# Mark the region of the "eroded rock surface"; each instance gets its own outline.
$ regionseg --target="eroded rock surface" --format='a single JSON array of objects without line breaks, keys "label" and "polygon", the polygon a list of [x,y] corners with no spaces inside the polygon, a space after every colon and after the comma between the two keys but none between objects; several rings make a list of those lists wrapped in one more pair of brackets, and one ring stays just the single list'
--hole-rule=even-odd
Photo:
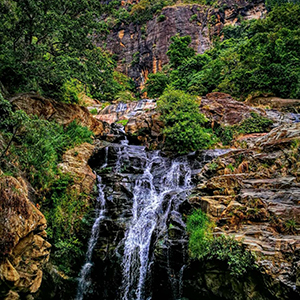
[{"label": "eroded rock surface", "polygon": [[19,109],[24,110],[27,114],[32,115],[37,115],[38,117],[42,117],[48,120],[55,120],[60,124],[67,125],[76,120],[80,124],[89,128],[95,135],[99,135],[103,134],[104,130],[104,124],[93,117],[89,112],[87,108],[74,104],[68,104],[54,101],[54,100],[45,98],[37,94],[31,93],[33,94],[28,93],[24,94],[20,94],[8,100],[15,105]]},{"label": "eroded rock surface", "polygon": [[94,186],[96,183],[96,176],[88,164],[88,160],[89,160],[94,150],[95,146],[88,143],[84,143],[80,145],[73,148],[69,150],[64,154],[62,158],[62,162],[58,166],[62,172],[67,174],[71,174],[74,179],[74,182],[72,188],[79,193],[83,193],[90,194],[93,190]]},{"label": "eroded rock surface", "polygon": [[178,33],[182,36],[189,35],[192,40],[191,46],[195,49],[196,53],[201,53],[210,48],[214,36],[219,35],[221,30],[225,25],[229,24],[233,25],[239,22],[240,15],[244,19],[258,19],[263,17],[266,13],[264,2],[260,0],[249,1],[241,1],[227,0],[220,2],[219,8],[213,8],[209,6],[193,4],[194,5],[182,5],[169,6],[162,9],[161,14],[165,16],[164,20],[160,22],[157,15],[151,20],[144,25],[123,24],[111,32],[105,42],[107,45],[107,49],[118,56],[118,66],[120,71],[135,79],[138,85],[142,88],[147,78],[149,73],[155,73],[161,70],[163,65],[168,62],[167,52],[171,42],[170,38]]},{"label": "eroded rock surface", "polygon": [[[160,119],[159,113],[155,110],[156,106],[156,101],[154,100],[144,99],[136,102],[112,104],[103,109],[96,117],[98,120],[106,122],[110,124],[121,122],[125,122],[124,131],[127,135],[129,140],[134,143],[142,144],[150,147],[156,148],[162,139],[161,129],[163,128],[163,123]],[[115,135],[121,133],[117,130],[114,132],[112,125],[110,135],[106,135],[106,140],[111,141],[118,139]]]},{"label": "eroded rock surface", "polygon": [[299,276],[300,254],[300,238],[299,233],[300,217],[300,167],[299,163],[300,155],[300,124],[289,124],[276,128],[262,137],[258,137],[250,149],[231,151],[206,166],[198,176],[198,185],[190,202],[194,207],[200,207],[212,217],[216,223],[215,234],[224,234],[232,236],[243,243],[250,250],[254,252],[262,272],[269,275],[274,280],[267,283],[274,299],[299,299],[300,295]]},{"label": "eroded rock surface", "polygon": [[207,95],[201,99],[200,110],[203,114],[204,113],[211,123],[216,123],[224,125],[233,125],[237,124],[241,122],[245,119],[250,117],[252,112],[263,115],[266,113],[263,110],[254,108],[245,104],[245,103],[235,100],[228,94],[218,92],[214,92]]},{"label": "eroded rock surface", "polygon": [[28,193],[26,184],[21,178],[17,178],[0,174],[0,270],[0,299],[19,299],[19,296],[23,296],[33,294],[39,289],[42,279],[42,268],[49,258],[49,254],[51,245],[45,240],[46,236],[45,227],[46,229],[46,219],[39,210],[28,198]]}]

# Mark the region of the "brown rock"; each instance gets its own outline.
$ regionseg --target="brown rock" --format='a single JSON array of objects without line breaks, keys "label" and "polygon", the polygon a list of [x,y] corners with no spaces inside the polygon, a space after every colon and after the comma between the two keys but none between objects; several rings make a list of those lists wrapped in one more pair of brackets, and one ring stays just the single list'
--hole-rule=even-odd
[{"label": "brown rock", "polygon": [[208,94],[202,98],[200,106],[200,111],[205,114],[208,119],[213,123],[215,122],[219,124],[228,125],[233,125],[239,123],[245,119],[250,117],[252,115],[249,113],[254,112],[260,114],[266,114],[262,110],[256,109],[249,106],[244,103],[235,100],[228,94],[217,92]]},{"label": "brown rock", "polygon": [[62,162],[58,166],[62,171],[64,173],[68,173],[73,175],[74,180],[74,184],[72,188],[79,193],[83,193],[90,194],[93,190],[94,185],[96,181],[96,176],[88,165],[88,161],[92,154],[95,147],[96,146],[86,143],[76,147],[69,150],[63,155]]},{"label": "brown rock", "polygon": [[[194,4],[190,5],[180,4],[163,8],[161,14],[165,16],[165,20],[161,22],[157,22],[157,15],[153,16],[153,19],[148,21],[145,25],[123,24],[111,32],[105,42],[108,50],[115,54],[119,57],[118,65],[118,69],[132,78],[137,82],[138,86],[143,87],[149,73],[154,73],[162,68],[165,64],[169,62],[167,52],[171,42],[170,38],[178,33],[182,36],[188,35],[192,38],[191,46],[195,49],[196,53],[204,53],[205,50],[209,49],[215,36],[220,35],[221,30],[225,25],[238,23],[238,18],[241,14],[246,19],[255,19],[262,18],[266,11],[264,2],[260,0],[255,0],[251,2],[242,0],[238,1],[227,0],[226,2],[222,2],[226,9],[219,9],[209,6]],[[142,27],[146,32],[142,33]],[[138,63],[136,60],[138,56]],[[194,20],[191,19],[192,15]]]},{"label": "brown rock", "polygon": [[[299,124],[287,124],[274,129],[269,133],[257,139],[250,149],[246,150],[233,151],[219,157],[214,163],[219,166],[212,172],[206,165],[198,176],[199,182],[193,197],[197,202],[189,201],[193,207],[200,207],[211,216],[216,223],[215,233],[229,235],[240,241],[250,250],[256,253],[257,262],[263,272],[272,278],[270,286],[274,286],[279,282],[287,289],[300,296],[299,283],[299,275],[300,257],[300,185],[298,179],[300,154],[299,149],[300,129]],[[226,167],[230,164],[235,167],[231,174],[226,174]],[[282,295],[273,293],[274,299],[283,299]]]},{"label": "brown rock", "polygon": [[275,109],[279,111],[283,111],[286,112],[286,111],[298,113],[300,108],[300,99],[284,99],[276,97],[266,96],[268,97],[257,97],[249,99],[245,102],[249,105],[256,107],[263,106],[268,107],[271,109]]},{"label": "brown rock", "polygon": [[29,201],[27,188],[25,183],[21,178],[17,179],[13,177],[1,175],[0,180],[0,247],[1,251],[0,256],[0,278],[1,294],[6,293],[6,299],[18,299],[18,293],[35,293],[40,286],[42,278],[42,269],[45,263],[48,261],[50,244],[44,239],[46,235],[44,230],[46,227],[46,221],[42,213]]},{"label": "brown rock", "polygon": [[38,117],[42,117],[48,120],[55,120],[60,124],[67,125],[76,120],[80,125],[88,127],[96,135],[101,135],[104,130],[104,126],[102,122],[95,120],[93,116],[89,112],[87,108],[74,104],[68,104],[54,101],[54,100],[45,98],[37,94],[31,93],[27,93],[25,94],[20,94],[10,99],[10,102],[14,104],[18,109],[24,110],[27,114],[32,115],[37,115]]}]

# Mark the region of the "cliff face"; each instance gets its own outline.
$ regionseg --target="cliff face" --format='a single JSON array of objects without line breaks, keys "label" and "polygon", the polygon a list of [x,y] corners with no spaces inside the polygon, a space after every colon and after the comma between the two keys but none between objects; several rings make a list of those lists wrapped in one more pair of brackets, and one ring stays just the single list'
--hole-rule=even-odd
[{"label": "cliff face", "polygon": [[118,29],[114,29],[109,35],[106,41],[107,49],[118,56],[118,67],[120,71],[126,74],[134,79],[138,85],[142,88],[147,78],[149,73],[155,73],[161,70],[163,65],[169,62],[166,53],[170,45],[170,38],[178,33],[182,36],[189,35],[192,40],[191,46],[199,54],[210,48],[214,37],[220,35],[220,31],[225,25],[238,23],[240,19],[256,19],[261,18],[265,15],[266,11],[263,0],[255,0],[250,2],[229,0],[220,2],[219,8],[213,8],[209,6],[199,5],[179,5],[163,8],[160,14],[166,16],[162,22],[156,15],[144,25],[122,24]]},{"label": "cliff face", "polygon": [[28,198],[28,192],[26,184],[22,179],[3,175],[0,169],[0,193],[1,197],[0,216],[0,251],[1,255],[0,260],[0,299],[19,299],[19,295],[26,295],[36,293],[41,284],[43,274],[42,269],[44,265],[48,260],[51,245],[45,240],[46,234],[45,230],[46,226],[46,219],[36,206],[32,204]]},{"label": "cliff face", "polygon": [[[264,136],[256,138],[248,145],[249,149],[239,150],[234,150],[220,157],[210,164],[206,165],[198,176],[198,184],[193,197],[189,200],[193,207],[200,207],[216,221],[215,235],[223,234],[231,236],[243,243],[246,248],[254,252],[261,272],[269,275],[267,285],[274,299],[299,299],[299,251],[300,247],[299,230],[299,153],[300,123],[295,124],[286,124],[276,128]],[[215,273],[209,269],[206,278],[202,284],[213,287],[219,284],[222,285],[222,276],[211,281]],[[230,300],[235,298],[232,293],[226,295],[226,292],[223,297]]]}]

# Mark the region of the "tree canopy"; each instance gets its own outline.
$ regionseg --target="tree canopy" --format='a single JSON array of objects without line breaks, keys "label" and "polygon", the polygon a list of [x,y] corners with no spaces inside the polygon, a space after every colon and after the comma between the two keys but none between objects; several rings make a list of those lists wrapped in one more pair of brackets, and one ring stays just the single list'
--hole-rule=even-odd
[{"label": "tree canopy", "polygon": [[97,41],[106,30],[99,18],[101,14],[101,6],[100,1],[94,0],[77,1],[73,0],[64,1],[40,0],[0,0],[0,7],[1,20],[0,29],[0,80],[10,93],[34,90],[54,97],[61,98],[68,84],[80,84],[84,90],[101,99],[107,99],[123,88],[113,79],[113,69],[115,64],[112,58],[100,48],[95,46]]}]

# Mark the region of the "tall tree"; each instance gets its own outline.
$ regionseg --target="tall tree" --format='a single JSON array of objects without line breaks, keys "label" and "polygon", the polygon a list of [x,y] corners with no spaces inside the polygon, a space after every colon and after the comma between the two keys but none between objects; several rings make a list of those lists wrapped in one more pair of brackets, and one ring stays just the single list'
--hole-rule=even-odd
[{"label": "tall tree", "polygon": [[63,85],[71,79],[75,79],[84,85],[95,96],[99,98],[108,98],[119,88],[113,78],[112,72],[114,65],[112,58],[101,49],[95,46],[97,39],[106,31],[106,27],[100,21],[101,5],[99,0],[55,0],[0,0],[0,13],[1,17],[0,32],[0,80],[11,93],[17,90],[36,90],[52,96],[61,93]]}]

